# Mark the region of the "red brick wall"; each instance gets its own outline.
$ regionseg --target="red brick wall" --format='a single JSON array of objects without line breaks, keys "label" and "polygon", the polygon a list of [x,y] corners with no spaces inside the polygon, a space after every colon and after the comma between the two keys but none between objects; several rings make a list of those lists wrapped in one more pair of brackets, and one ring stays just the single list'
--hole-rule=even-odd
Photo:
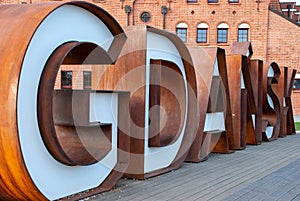
[{"label": "red brick wall", "polygon": [[[237,31],[240,24],[244,22],[248,23],[250,27],[249,39],[252,43],[254,53],[253,58],[266,60],[267,45],[268,9],[269,1],[262,1],[258,4],[256,1],[240,0],[240,3],[229,3],[228,0],[219,0],[219,3],[215,4],[208,4],[206,0],[200,0],[196,3],[187,3],[187,0],[172,0],[172,4],[165,0],[124,0],[123,2],[119,0],[89,0],[92,2],[108,11],[123,26],[127,26],[127,19],[129,16],[129,24],[146,24],[153,27],[162,28],[163,24],[163,16],[161,13],[161,6],[168,6],[168,12],[166,15],[166,30],[170,31],[175,33],[176,25],[181,22],[185,22],[188,26],[188,45],[201,45],[196,43],[196,35],[197,25],[202,22],[209,24],[208,35],[208,44],[204,44],[207,46],[217,46],[217,25],[225,21],[229,26],[228,44],[219,45],[225,49],[234,41],[237,41]],[[148,11],[151,15],[151,19],[149,23],[145,23],[140,20],[140,14],[144,11]],[[2,0],[3,2],[10,3],[30,2],[34,3],[48,0]],[[125,5],[131,6],[132,11],[128,16],[125,12]]]},{"label": "red brick wall", "polygon": [[[199,23],[204,22],[209,25],[208,34],[208,43],[204,46],[214,46],[219,45],[226,50],[232,42],[237,41],[237,32],[239,24],[245,22],[250,24],[249,39],[252,43],[254,53],[253,58],[271,61],[276,61],[279,65],[292,67],[300,69],[300,53],[300,42],[299,31],[299,27],[269,10],[269,4],[274,8],[279,7],[278,0],[261,1],[259,4],[254,1],[244,0],[240,0],[240,3],[228,3],[228,0],[221,0],[216,4],[208,4],[206,0],[200,0],[196,3],[187,3],[187,0],[172,0],[172,4],[165,0],[124,0],[123,2],[119,0],[90,0],[92,2],[108,11],[122,26],[127,26],[129,18],[129,25],[136,24],[145,24],[140,19],[140,14],[144,11],[150,12],[151,16],[150,22],[146,24],[153,27],[162,28],[163,24],[163,16],[161,13],[161,6],[168,6],[168,11],[166,18],[166,30],[175,33],[177,23],[183,22],[188,25],[188,40],[187,45],[193,46],[196,45],[204,45],[196,43],[196,30]],[[226,22],[229,26],[228,44],[217,44],[217,29],[218,23]],[[78,81],[72,82],[75,83],[74,88],[82,88],[82,79],[82,70],[74,70],[73,77],[77,77]],[[294,110],[296,114],[300,114],[300,93],[293,94]],[[0,4],[7,3],[14,3],[29,2],[35,3],[49,0],[0,0]],[[132,11],[128,16],[125,12],[125,5],[131,6]],[[60,86],[60,73],[58,79],[56,87]]]},{"label": "red brick wall", "polygon": [[269,28],[268,39],[269,37],[268,44],[268,52],[267,57],[268,61],[275,61],[281,66],[296,67],[300,67],[300,36],[299,38],[300,32],[300,27],[271,11],[269,13]]},{"label": "red brick wall", "polygon": [[[219,4],[208,4],[206,0],[198,0],[198,3],[189,3],[185,0],[173,0],[170,4],[165,0],[137,0],[133,6],[132,0],[124,0],[123,6],[130,5],[134,11],[129,14],[130,25],[133,25],[133,17],[134,19],[134,24],[144,24],[140,19],[140,15],[143,11],[147,11],[151,13],[151,18],[150,22],[145,24],[158,28],[163,28],[163,16],[161,13],[161,6],[166,6],[170,9],[166,16],[166,30],[176,33],[176,25],[180,22],[185,22],[188,26],[188,45],[201,45],[196,43],[196,35],[197,25],[203,21],[209,25],[208,34],[209,32],[208,43],[205,45],[213,46],[217,46],[217,28],[218,24],[224,22],[229,25],[229,29],[228,44],[222,46],[222,48],[227,48],[233,41],[237,41],[237,33],[238,27],[241,23],[245,22],[250,25],[250,34],[249,39],[251,40],[254,52],[253,58],[266,59],[267,30],[268,12],[269,1],[263,1],[258,5],[255,1],[241,0],[239,4],[233,3],[228,3],[228,0],[219,0]],[[108,10],[123,26],[127,26],[127,16],[122,6],[122,1],[105,0],[105,2],[97,3],[96,4]]]},{"label": "red brick wall", "polygon": [[[282,17],[274,12],[270,11],[269,16],[268,50],[267,59],[269,61],[276,61],[280,66],[284,66],[296,68],[300,71],[300,27]],[[294,109],[294,114],[300,114],[300,91],[294,91],[292,98],[293,105]]]},{"label": "red brick wall", "polygon": [[62,65],[57,75],[54,89],[60,89],[61,87],[61,71],[72,71],[72,89],[83,89],[83,71],[92,71],[92,66],[90,65]]}]

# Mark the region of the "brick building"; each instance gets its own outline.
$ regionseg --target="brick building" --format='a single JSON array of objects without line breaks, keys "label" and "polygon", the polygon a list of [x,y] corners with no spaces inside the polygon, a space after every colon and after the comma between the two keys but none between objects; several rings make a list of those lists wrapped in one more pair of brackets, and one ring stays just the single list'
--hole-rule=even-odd
[{"label": "brick building", "polygon": [[296,1],[290,0],[281,0],[280,5],[281,3],[281,10],[284,15],[289,18],[293,20],[299,24],[300,22],[300,6],[296,4]]},{"label": "brick building", "polygon": [[[300,73],[300,47],[300,27],[298,23],[290,19],[282,12],[282,8],[278,0],[268,0],[264,1],[258,0],[92,0],[91,2],[103,8],[113,15],[122,26],[126,26],[140,24],[144,24],[158,28],[165,29],[175,33],[184,40],[187,45],[192,46],[217,46],[226,49],[235,41],[251,41],[254,53],[253,58],[268,61],[275,61],[281,66],[285,66],[297,68]],[[293,94],[294,114],[300,114],[300,89],[300,74],[295,82],[295,89]],[[0,0],[0,4],[9,3],[37,3],[46,0]],[[82,81],[84,77],[84,72],[89,71],[90,67],[86,69],[75,69],[73,73],[77,79]],[[65,76],[69,73],[61,72],[64,74],[58,75],[58,80],[69,79]],[[82,88],[84,84],[78,84],[75,88]],[[76,82],[73,77],[73,83],[78,83]],[[60,83],[56,86],[59,87]]]}]

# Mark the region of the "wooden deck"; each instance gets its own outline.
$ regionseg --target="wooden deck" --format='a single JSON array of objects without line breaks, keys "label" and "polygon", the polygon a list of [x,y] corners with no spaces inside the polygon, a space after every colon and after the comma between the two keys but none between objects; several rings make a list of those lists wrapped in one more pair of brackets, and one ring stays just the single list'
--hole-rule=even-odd
[{"label": "wooden deck", "polygon": [[300,134],[296,134],[257,146],[249,146],[244,150],[236,152],[232,154],[211,154],[206,162],[198,163],[184,163],[180,169],[165,174],[160,176],[141,181],[137,180],[122,179],[112,191],[104,193],[85,199],[94,201],[107,200],[122,200],[126,201],[143,200],[227,200],[300,200]]}]

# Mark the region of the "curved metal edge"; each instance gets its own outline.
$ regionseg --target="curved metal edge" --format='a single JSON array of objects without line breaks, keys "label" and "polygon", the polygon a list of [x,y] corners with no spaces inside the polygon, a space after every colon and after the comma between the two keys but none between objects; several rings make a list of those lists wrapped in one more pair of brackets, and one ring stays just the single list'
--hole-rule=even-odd
[{"label": "curved metal edge", "polygon": [[[280,127],[280,101],[279,101],[277,96],[273,90],[271,85],[278,84],[281,74],[280,68],[276,62],[264,62],[263,67],[263,113],[262,118],[263,120],[267,120],[269,125],[274,126],[274,127],[271,138],[267,138],[266,136],[262,136],[265,141],[271,141],[276,139],[279,137]],[[272,67],[274,71],[274,75],[272,78],[268,78],[268,71],[270,67]],[[272,100],[274,105],[274,109],[272,109],[268,102],[267,95],[268,93]]]},{"label": "curved metal edge", "polygon": [[[0,32],[1,38],[0,46],[8,47],[1,54],[6,56],[0,60],[0,64],[6,68],[0,72],[2,91],[2,95],[0,101],[5,106],[1,111],[2,116],[0,119],[0,137],[1,147],[0,152],[2,157],[2,161],[5,165],[0,166],[0,173],[2,178],[0,185],[2,191],[0,198],[5,200],[14,199],[41,200],[47,200],[36,187],[31,179],[24,162],[20,145],[18,132],[17,113],[17,102],[18,82],[22,66],[23,60],[32,37],[39,26],[46,17],[57,8],[66,4],[71,4],[87,8],[92,7],[97,7],[94,5],[89,7],[87,2],[50,2],[46,3],[26,5],[5,5],[1,6],[0,18],[2,27]],[[118,23],[109,15],[105,11],[106,23],[111,27],[115,27],[112,34],[119,35],[114,40],[110,49],[111,58],[116,59],[126,40],[126,36]],[[99,11],[104,13],[103,9],[92,8],[93,12]],[[19,34],[22,30],[22,38]],[[19,50],[13,52],[10,50]]]},{"label": "curved metal edge", "polygon": [[[99,161],[97,160],[86,151],[86,156],[85,160],[77,158],[75,159],[70,157],[65,151],[64,146],[65,148],[64,142],[60,140],[59,136],[59,132],[56,132],[55,125],[53,118],[53,94],[55,82],[59,68],[63,63],[78,64],[83,64],[80,62],[84,62],[84,58],[90,53],[95,50],[100,56],[95,59],[93,58],[89,58],[94,62],[98,64],[103,62],[110,63],[111,60],[105,51],[100,47],[94,44],[86,42],[70,42],[62,45],[55,50],[49,58],[44,68],[40,81],[38,92],[38,122],[42,137],[43,141],[47,148],[54,158],[64,164],[69,165],[90,165]],[[67,135],[72,136],[78,140],[75,141],[81,142],[77,134],[72,135],[75,129],[64,129]],[[85,146],[81,143],[77,145],[83,147]],[[75,121],[72,127],[76,128]]]},{"label": "curved metal edge", "polygon": [[182,61],[184,65],[188,87],[187,91],[188,97],[188,105],[187,118],[186,120],[187,122],[182,143],[178,152],[175,158],[169,167],[163,169],[166,171],[179,168],[186,158],[189,152],[189,150],[196,136],[199,118],[197,99],[197,86],[196,73],[193,61],[189,51],[185,44],[175,34],[168,32],[164,30],[160,30],[149,26],[147,26],[147,31],[148,31],[162,35],[168,38],[174,44],[178,51],[181,56]]}]

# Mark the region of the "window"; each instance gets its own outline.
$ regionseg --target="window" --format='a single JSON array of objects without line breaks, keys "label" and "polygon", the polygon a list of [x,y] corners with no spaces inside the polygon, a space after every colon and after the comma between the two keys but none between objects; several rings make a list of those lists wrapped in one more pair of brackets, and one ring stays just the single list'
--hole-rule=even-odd
[{"label": "window", "polygon": [[218,25],[217,36],[217,43],[227,43],[228,41],[228,37],[227,39],[228,34],[228,30],[229,26],[225,23],[222,23]]},{"label": "window", "polygon": [[84,89],[91,89],[91,84],[92,82],[91,77],[92,79],[92,75],[91,71],[84,71],[83,74],[83,85]]},{"label": "window", "polygon": [[64,89],[72,89],[72,71],[61,71],[61,88]]},{"label": "window", "polygon": [[218,29],[218,38],[217,43],[227,43],[227,35],[228,29]]},{"label": "window", "polygon": [[229,3],[239,3],[239,0],[229,0]]},{"label": "window", "polygon": [[238,42],[244,42],[248,41],[249,30],[250,26],[248,24],[244,23],[243,22],[240,26],[239,24],[238,31]]},{"label": "window", "polygon": [[218,0],[208,0],[208,3],[218,3]]},{"label": "window", "polygon": [[295,79],[294,82],[293,89],[296,90],[300,90],[300,79]]},{"label": "window", "polygon": [[197,0],[187,0],[187,3],[197,3]]},{"label": "window", "polygon": [[185,42],[187,41],[187,29],[185,28],[177,28],[176,31],[178,37],[181,38],[182,41]]},{"label": "window", "polygon": [[187,42],[187,29],[188,27],[186,23],[179,23],[176,27],[176,33],[179,38],[181,38],[181,39],[183,42]]},{"label": "window", "polygon": [[248,29],[238,29],[238,42],[244,42],[248,41]]},{"label": "window", "polygon": [[148,12],[144,12],[140,15],[140,19],[144,22],[146,23],[150,21],[151,17],[150,13]]},{"label": "window", "polygon": [[207,29],[205,28],[197,28],[197,43],[207,43]]},{"label": "window", "polygon": [[205,23],[200,23],[197,27],[197,43],[207,43],[207,37],[208,25]]},{"label": "window", "polygon": [[293,85],[293,89],[296,90],[300,90],[300,74],[298,71],[295,76],[294,84]]}]

